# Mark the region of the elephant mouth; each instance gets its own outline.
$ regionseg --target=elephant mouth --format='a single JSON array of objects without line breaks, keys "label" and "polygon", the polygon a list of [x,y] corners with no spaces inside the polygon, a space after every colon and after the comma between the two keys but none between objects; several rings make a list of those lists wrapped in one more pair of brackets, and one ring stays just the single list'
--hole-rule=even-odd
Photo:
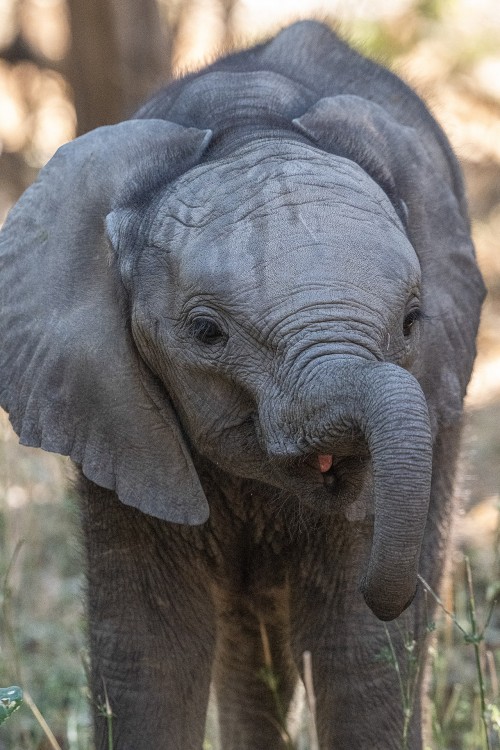
[{"label": "elephant mouth", "polygon": [[369,456],[361,453],[357,455],[314,454],[307,456],[300,460],[294,468],[290,467],[289,472],[295,481],[300,477],[300,484],[296,489],[302,501],[318,510],[329,514],[342,511],[359,497],[366,480],[371,462]]},{"label": "elephant mouth", "polygon": [[339,460],[335,458],[332,454],[314,454],[307,457],[303,460],[304,465],[309,468],[314,472],[314,478],[318,484],[322,481],[325,488],[332,492],[334,488],[338,483],[338,472]]},{"label": "elephant mouth", "polygon": [[338,476],[332,462],[331,466],[325,470],[320,467],[320,471],[323,478],[323,485],[328,491],[333,492],[335,488],[338,483]]},{"label": "elephant mouth", "polygon": [[[228,473],[247,479],[256,479],[289,494],[313,512],[328,516],[344,512],[348,506],[358,500],[361,492],[370,488],[371,468],[371,457],[365,443],[355,434],[341,441],[324,436],[311,441],[310,449],[301,455],[290,455],[266,456],[255,439],[255,417],[238,424],[238,435],[233,428],[226,431],[219,445],[220,453],[204,456],[220,467],[224,467]],[[243,442],[241,436],[243,426],[246,449],[243,462],[240,454],[235,461],[234,445]],[[253,451],[247,450],[252,443],[255,447]]]}]

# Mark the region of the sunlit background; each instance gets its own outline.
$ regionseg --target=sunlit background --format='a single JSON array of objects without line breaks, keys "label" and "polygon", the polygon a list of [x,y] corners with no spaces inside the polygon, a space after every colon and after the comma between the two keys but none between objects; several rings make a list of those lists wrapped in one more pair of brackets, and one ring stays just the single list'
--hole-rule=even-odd
[{"label": "sunlit background", "polygon": [[[451,140],[464,168],[479,260],[489,289],[479,340],[479,356],[468,395],[462,483],[456,553],[452,562],[459,578],[451,577],[447,596],[450,606],[460,608],[460,584],[464,549],[474,562],[478,594],[485,612],[500,587],[499,550],[500,430],[500,4],[497,0],[308,0],[0,0],[0,221],[58,146],[90,128],[128,117],[148,95],[171,78],[202,66],[222,53],[263,39],[296,18],[315,17],[328,22],[363,52],[392,67],[424,97]],[[35,450],[19,449],[4,414],[0,424],[0,686],[22,681],[42,708],[62,748],[88,748],[88,717],[84,690],[81,573],[73,505],[63,482],[68,462]],[[477,688],[470,684],[471,666],[447,625],[436,653],[436,665],[446,649],[447,662],[434,680],[435,724],[432,747],[465,750],[480,749],[473,725]],[[28,711],[22,708],[0,731],[0,749],[53,747]],[[494,612],[488,628],[484,656],[491,705],[498,705],[497,665],[500,646],[500,618]]]}]

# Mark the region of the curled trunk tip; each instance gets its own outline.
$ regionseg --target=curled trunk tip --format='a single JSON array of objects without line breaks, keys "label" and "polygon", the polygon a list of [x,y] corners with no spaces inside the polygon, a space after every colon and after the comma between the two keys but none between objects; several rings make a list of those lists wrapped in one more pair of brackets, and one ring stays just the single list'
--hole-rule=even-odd
[{"label": "curled trunk tip", "polygon": [[382,621],[391,621],[398,617],[410,606],[414,599],[418,588],[418,584],[416,584],[412,594],[409,598],[401,597],[400,595],[387,597],[387,592],[382,595],[378,595],[367,587],[366,578],[363,578],[360,588],[366,603],[376,617]]}]

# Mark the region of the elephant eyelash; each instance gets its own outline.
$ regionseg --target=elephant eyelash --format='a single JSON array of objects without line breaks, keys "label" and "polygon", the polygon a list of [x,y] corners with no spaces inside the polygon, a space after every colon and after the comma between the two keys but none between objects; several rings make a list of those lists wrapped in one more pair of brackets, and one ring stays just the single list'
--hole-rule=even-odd
[{"label": "elephant eyelash", "polygon": [[411,334],[415,323],[420,320],[424,317],[421,308],[414,308],[408,312],[405,316],[403,324],[403,334],[405,338],[408,338]]},{"label": "elephant eyelash", "polygon": [[217,320],[207,315],[198,315],[191,319],[189,325],[189,333],[198,342],[205,345],[211,346],[225,342],[227,339],[227,334]]}]

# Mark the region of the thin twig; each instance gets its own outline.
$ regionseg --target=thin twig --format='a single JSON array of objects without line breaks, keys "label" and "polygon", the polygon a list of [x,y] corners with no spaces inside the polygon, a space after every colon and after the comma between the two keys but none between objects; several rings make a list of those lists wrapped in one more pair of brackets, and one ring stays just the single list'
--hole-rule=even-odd
[{"label": "thin twig", "polygon": [[271,648],[267,631],[264,621],[259,618],[259,625],[265,666],[261,672],[262,678],[265,683],[271,692],[275,705],[277,720],[273,717],[269,717],[273,724],[278,728],[284,743],[289,750],[293,750],[293,741],[287,728],[286,713],[284,709],[279,691],[278,679],[275,673],[272,658]]},{"label": "thin twig", "polygon": [[316,715],[316,700],[313,681],[312,662],[312,658],[310,650],[303,653],[304,677],[304,682],[309,711],[309,716],[308,727],[310,750],[319,750],[319,745],[317,732]]},{"label": "thin twig", "polygon": [[43,716],[29,693],[24,689],[24,701],[28,706],[45,734],[48,741],[53,750],[62,750],[62,749]]},{"label": "thin twig", "polygon": [[468,598],[469,608],[469,614],[471,626],[471,632],[469,639],[473,643],[480,692],[481,714],[485,736],[486,746],[488,750],[491,748],[490,742],[484,681],[483,671],[481,663],[481,658],[479,646],[482,639],[484,631],[480,634],[477,625],[475,600],[472,581],[472,577],[469,559],[466,555],[465,561],[467,580],[469,599]]},{"label": "thin twig", "polygon": [[272,669],[272,659],[270,645],[266,627],[263,620],[259,619],[259,624],[261,640],[263,649],[264,663],[268,669]]},{"label": "thin twig", "polygon": [[461,625],[456,616],[453,612],[447,609],[441,599],[433,590],[423,577],[418,573],[418,578],[424,587],[431,595],[444,612],[452,621],[460,631],[466,638],[469,637],[469,634],[465,628]]},{"label": "thin twig", "polygon": [[401,694],[402,703],[404,708],[406,702],[405,699],[405,694],[403,682],[400,668],[396,653],[389,630],[385,622],[383,625],[385,631],[391,654],[392,659],[392,663],[397,675]]},{"label": "thin twig", "polygon": [[482,630],[481,635],[484,636],[485,632],[489,626],[491,619],[497,603],[497,599],[495,599],[491,601],[485,623]]},{"label": "thin twig", "polygon": [[108,733],[108,750],[113,750],[113,714],[108,695],[104,678],[103,681],[103,685],[105,697],[105,702],[104,707]]}]

